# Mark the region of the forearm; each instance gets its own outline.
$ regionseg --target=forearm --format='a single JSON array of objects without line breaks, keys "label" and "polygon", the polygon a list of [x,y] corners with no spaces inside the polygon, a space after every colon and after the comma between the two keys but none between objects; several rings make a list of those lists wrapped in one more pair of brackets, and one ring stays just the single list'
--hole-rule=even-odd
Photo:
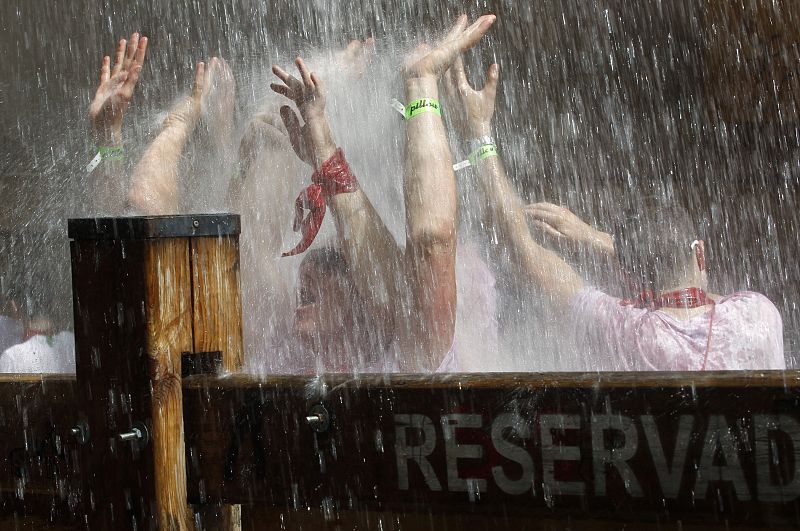
[{"label": "forearm", "polygon": [[130,206],[137,211],[146,214],[156,215],[176,213],[178,206],[178,174],[180,157],[193,129],[192,125],[182,121],[170,123],[168,118],[168,123],[147,149],[132,174],[128,200]]},{"label": "forearm", "polygon": [[[434,113],[428,112],[416,116],[407,121],[405,196],[407,233],[406,268],[411,295],[410,308],[403,312],[405,319],[406,342],[411,342],[407,350],[416,354],[413,358],[405,360],[411,370],[434,371],[453,342],[456,304],[455,267],[457,203],[453,164],[442,119]],[[423,97],[439,98],[435,79],[425,78],[406,82],[406,101],[410,102]]]},{"label": "forearm", "polygon": [[364,192],[360,189],[351,193],[339,194],[331,198],[330,205],[336,224],[341,246],[351,270],[352,277],[361,296],[369,305],[379,321],[386,324],[384,332],[389,335],[393,327],[394,317],[391,309],[397,299],[397,283],[401,265],[401,254],[398,245]]},{"label": "forearm", "polygon": [[[112,215],[121,215],[124,209],[125,181],[123,156],[118,157],[104,158],[90,174],[88,188],[92,194],[92,210],[95,214]],[[109,130],[100,129],[93,127],[91,135],[93,150],[90,154],[90,158],[95,156],[104,148],[122,148],[121,127],[115,127]]]},{"label": "forearm", "polygon": [[541,291],[547,293],[560,308],[567,308],[575,293],[581,289],[583,282],[573,269],[557,254],[541,246],[532,238],[524,212],[524,204],[509,181],[500,157],[490,157],[479,163],[478,169],[480,185],[489,205],[490,224],[496,233],[494,238],[509,255],[513,265],[519,269],[519,273]]}]

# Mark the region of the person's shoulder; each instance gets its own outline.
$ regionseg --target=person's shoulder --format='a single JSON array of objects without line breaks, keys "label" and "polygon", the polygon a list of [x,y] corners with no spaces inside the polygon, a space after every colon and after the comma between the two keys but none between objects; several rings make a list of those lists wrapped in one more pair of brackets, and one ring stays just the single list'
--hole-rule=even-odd
[{"label": "person's shoulder", "polygon": [[723,297],[717,301],[717,305],[724,305],[733,306],[733,305],[753,307],[763,309],[771,309],[777,312],[777,308],[774,304],[768,297],[761,293],[752,291],[738,291]]},{"label": "person's shoulder", "polygon": [[718,306],[741,313],[746,314],[754,319],[767,320],[767,319],[782,323],[781,315],[778,309],[772,301],[766,296],[758,292],[750,291],[739,291],[724,297],[717,301]]}]

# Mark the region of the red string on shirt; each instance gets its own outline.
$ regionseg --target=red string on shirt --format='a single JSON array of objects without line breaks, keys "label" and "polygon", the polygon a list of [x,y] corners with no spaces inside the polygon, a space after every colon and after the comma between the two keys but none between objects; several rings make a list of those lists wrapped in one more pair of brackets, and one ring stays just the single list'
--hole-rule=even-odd
[{"label": "red string on shirt", "polygon": [[[341,149],[337,149],[335,153],[312,173],[312,183],[300,193],[295,202],[295,217],[293,223],[293,231],[302,233],[302,238],[295,248],[282,254],[283,257],[296,255],[305,251],[313,242],[319,231],[326,212],[328,198],[341,193],[355,192],[359,187],[357,179],[352,173]],[[304,215],[305,210],[309,211],[308,215]]]}]

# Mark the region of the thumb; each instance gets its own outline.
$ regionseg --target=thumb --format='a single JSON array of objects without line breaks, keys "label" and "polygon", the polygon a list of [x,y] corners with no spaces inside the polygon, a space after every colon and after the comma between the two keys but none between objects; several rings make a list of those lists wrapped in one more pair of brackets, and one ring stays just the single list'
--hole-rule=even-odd
[{"label": "thumb", "polygon": [[487,71],[487,79],[482,92],[490,101],[494,101],[496,97],[496,92],[499,81],[499,64],[492,64]]},{"label": "thumb", "polygon": [[302,131],[299,119],[295,111],[288,106],[282,106],[280,109],[280,115],[288,133],[291,145],[298,157],[307,162],[304,156],[305,152]]}]

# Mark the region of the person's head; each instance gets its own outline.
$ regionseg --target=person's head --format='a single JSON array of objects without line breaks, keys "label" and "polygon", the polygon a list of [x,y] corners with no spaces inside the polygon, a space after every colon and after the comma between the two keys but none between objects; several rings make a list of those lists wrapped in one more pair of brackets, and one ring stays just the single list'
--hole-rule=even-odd
[{"label": "person's head", "polygon": [[661,290],[686,286],[680,285],[690,281],[695,287],[706,288],[707,282],[705,268],[704,246],[698,225],[692,218],[686,209],[676,204],[661,204],[651,199],[645,199],[623,216],[614,231],[615,250],[623,270],[627,277],[632,289],[644,289]]},{"label": "person's head", "polygon": [[[323,247],[307,251],[300,266],[297,285],[297,303],[294,322],[294,334],[305,348],[321,358],[321,365],[328,370],[345,370],[351,363],[350,356],[356,356],[369,349],[366,336],[366,314],[364,305],[353,284],[348,266],[342,254],[333,247]],[[346,360],[342,355],[348,355]]]}]

